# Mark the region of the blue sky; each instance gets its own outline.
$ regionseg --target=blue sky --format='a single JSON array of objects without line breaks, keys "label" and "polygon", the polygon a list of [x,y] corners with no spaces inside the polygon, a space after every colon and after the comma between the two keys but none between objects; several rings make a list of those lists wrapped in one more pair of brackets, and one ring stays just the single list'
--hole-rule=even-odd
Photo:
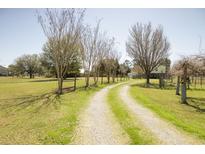
[{"label": "blue sky", "polygon": [[[155,26],[160,24],[163,26],[165,34],[168,38],[171,44],[170,57],[172,61],[179,59],[183,55],[189,55],[198,53],[199,43],[199,35],[202,39],[202,48],[205,48],[205,9],[87,9],[84,21],[86,23],[94,26],[98,19],[102,19],[101,26],[101,30],[106,31],[109,36],[115,36],[117,43],[116,48],[122,55],[122,60],[128,58],[125,48],[125,43],[128,37],[128,33],[130,26],[138,22],[146,23],[151,22]],[[35,9],[0,9],[0,65],[6,66],[12,63],[15,59],[23,54],[27,54],[38,53],[42,52],[42,47],[46,39],[39,24],[37,20]]]}]

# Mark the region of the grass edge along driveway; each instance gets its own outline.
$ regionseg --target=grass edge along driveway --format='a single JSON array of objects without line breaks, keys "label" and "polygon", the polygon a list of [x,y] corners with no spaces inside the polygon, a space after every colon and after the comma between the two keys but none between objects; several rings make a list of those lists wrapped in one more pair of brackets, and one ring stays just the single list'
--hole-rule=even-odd
[{"label": "grass edge along driveway", "polygon": [[[204,125],[205,121],[205,113],[202,113],[197,111],[191,107],[190,107],[186,105],[180,104],[179,99],[180,101],[180,96],[176,96],[175,93],[175,89],[166,89],[144,88],[137,84],[141,84],[145,81],[143,80],[138,80],[131,84],[130,90],[129,92],[130,94],[137,102],[150,109],[162,118],[170,122],[176,126],[178,128],[194,136],[199,139],[203,140],[200,142],[204,143],[205,137]],[[193,95],[191,93],[190,91],[189,95]]]},{"label": "grass edge along driveway", "polygon": [[137,144],[141,145],[148,144],[154,144],[158,142],[147,132],[147,130],[141,126],[133,115],[131,114],[126,106],[119,97],[119,91],[123,84],[109,90],[109,92],[107,98],[107,102],[115,116],[116,120],[119,122],[121,126],[128,135],[130,139],[131,143],[129,144]]},{"label": "grass edge along driveway", "polygon": [[[86,90],[83,88],[78,88],[75,92],[71,92],[63,94],[60,98],[56,98],[54,94],[51,93],[56,86],[56,81],[47,81],[47,79],[31,79],[33,80],[25,79],[20,79],[0,78],[0,99],[0,144],[67,144],[71,143],[74,133],[75,128],[78,123],[78,116],[81,111],[89,104],[89,100],[92,95],[99,90],[108,85],[107,84],[101,85],[97,87],[91,87]],[[78,85],[83,85],[85,80],[78,80]],[[73,82],[65,82],[65,86],[72,86]]]}]

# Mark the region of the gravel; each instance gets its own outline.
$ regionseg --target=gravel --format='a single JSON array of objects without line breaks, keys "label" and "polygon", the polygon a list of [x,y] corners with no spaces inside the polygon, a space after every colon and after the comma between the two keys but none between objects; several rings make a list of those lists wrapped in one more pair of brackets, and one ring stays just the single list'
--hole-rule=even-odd
[{"label": "gravel", "polygon": [[86,110],[80,115],[79,125],[78,126],[75,133],[74,139],[72,144],[107,144],[111,145],[120,144],[129,144],[129,138],[127,135],[117,122],[107,103],[106,102],[106,97],[109,89],[110,89],[118,85],[120,84],[115,85],[112,85],[104,88],[95,94],[90,101],[90,103]]},{"label": "gravel", "polygon": [[197,140],[193,137],[191,137],[187,134],[184,132],[177,130],[172,124],[168,122],[163,120],[155,114],[150,110],[144,107],[138,103],[131,97],[128,95],[129,87],[130,86],[126,85],[124,86],[123,86],[120,92],[120,96],[124,103],[126,104],[130,111],[131,112],[136,116],[137,120],[141,120],[140,121],[144,126],[145,128],[149,129],[151,133],[161,141],[160,143],[163,144],[188,144],[200,144],[198,140]]}]

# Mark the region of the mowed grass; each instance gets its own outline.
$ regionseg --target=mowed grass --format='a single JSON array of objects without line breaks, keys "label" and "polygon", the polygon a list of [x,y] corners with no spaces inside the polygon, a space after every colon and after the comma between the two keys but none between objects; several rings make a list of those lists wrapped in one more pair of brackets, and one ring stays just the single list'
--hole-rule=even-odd
[{"label": "mowed grass", "polygon": [[[54,79],[41,78],[33,79],[9,78],[5,77],[1,77],[0,80],[0,144],[69,144],[72,140],[74,130],[78,122],[78,116],[82,109],[85,108],[88,103],[89,98],[97,91],[107,85],[100,85],[97,87],[88,88],[86,91],[84,88],[78,88],[75,92],[68,92],[59,97],[54,93],[57,86],[57,81]],[[66,80],[63,87],[69,87],[73,86],[73,80]],[[84,84],[84,78],[77,80],[77,86],[82,87]],[[91,78],[91,85],[93,81]]]},{"label": "mowed grass", "polygon": [[[175,95],[175,87],[173,86],[167,85],[167,88],[163,89],[159,89],[157,84],[158,80],[151,80],[152,84],[153,85],[149,88],[145,88],[144,86],[145,80],[138,80],[140,79],[136,80],[135,84],[132,84],[130,89],[130,93],[133,97],[135,99],[140,103],[153,111],[161,117],[169,121],[175,125],[179,128],[198,137],[203,140],[205,140],[205,113],[204,109],[205,105],[205,90],[203,89],[196,89],[188,90],[187,95],[189,97],[188,102],[191,105],[180,104],[180,96]],[[200,110],[198,108],[199,106]]]},{"label": "mowed grass", "polygon": [[116,87],[111,89],[109,92],[107,99],[107,101],[118,122],[119,122],[121,126],[128,135],[131,141],[130,145],[131,144],[155,144],[156,142],[149,132],[147,132],[147,130],[141,126],[141,125],[136,119],[133,114],[131,114],[126,106],[119,97],[119,91],[121,87],[122,86],[118,86]]}]

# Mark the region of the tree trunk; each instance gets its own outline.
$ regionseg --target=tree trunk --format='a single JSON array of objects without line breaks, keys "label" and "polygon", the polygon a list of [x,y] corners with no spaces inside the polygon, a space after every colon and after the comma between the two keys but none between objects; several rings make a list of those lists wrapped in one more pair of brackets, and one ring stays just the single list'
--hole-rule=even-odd
[{"label": "tree trunk", "polygon": [[108,73],[107,75],[108,83],[110,83],[110,74]]},{"label": "tree trunk", "polygon": [[96,73],[94,73],[94,78],[93,76],[94,81],[94,85],[98,84],[97,83]]},{"label": "tree trunk", "polygon": [[170,77],[171,80],[171,83],[173,83],[173,77],[171,75],[171,79]]},{"label": "tree trunk", "polygon": [[30,79],[33,77],[32,73],[29,73]]},{"label": "tree trunk", "polygon": [[115,74],[113,72],[112,79],[113,84],[115,81]]},{"label": "tree trunk", "polygon": [[183,71],[183,78],[182,82],[181,95],[181,103],[185,104],[188,102],[186,101],[187,95],[186,93],[187,89],[186,85],[187,77],[187,65],[185,64]]},{"label": "tree trunk", "polygon": [[97,71],[97,75],[96,84],[98,83],[99,77],[99,73],[100,75],[99,71]]},{"label": "tree trunk", "polygon": [[177,76],[177,82],[176,91],[176,95],[180,95],[179,91],[180,89],[180,76]]},{"label": "tree trunk", "polygon": [[184,82],[182,83],[181,92],[181,103],[186,104],[187,103],[186,98],[187,97],[186,94],[186,82]]},{"label": "tree trunk", "polygon": [[164,86],[164,84],[163,81],[164,83],[163,78],[160,74],[159,81],[159,88],[163,88]]},{"label": "tree trunk", "polygon": [[202,84],[203,80],[202,76],[200,76],[200,83],[202,89]]},{"label": "tree trunk", "polygon": [[62,76],[61,78],[60,76],[58,79],[58,90],[57,92],[60,96],[62,94],[63,80]]},{"label": "tree trunk", "polygon": [[150,83],[150,78],[148,77],[147,76],[146,81],[147,85],[151,84]]},{"label": "tree trunk", "polygon": [[149,87],[150,83],[150,74],[148,73],[146,73],[146,86]]},{"label": "tree trunk", "polygon": [[96,83],[96,72],[93,72],[93,74],[94,86]]},{"label": "tree trunk", "polygon": [[99,74],[97,69],[94,74],[94,85],[97,85],[98,81],[98,78]]},{"label": "tree trunk", "polygon": [[187,89],[190,89],[190,78],[188,76],[187,81]]},{"label": "tree trunk", "polygon": [[89,72],[86,76],[86,85],[85,86],[86,88],[89,87],[89,80],[90,74]]},{"label": "tree trunk", "polygon": [[89,87],[89,76],[87,76],[86,79],[86,87]]},{"label": "tree trunk", "polygon": [[101,84],[103,84],[103,74],[101,77]]},{"label": "tree trunk", "polygon": [[193,84],[194,80],[194,76],[192,76],[192,79],[191,84]]},{"label": "tree trunk", "polygon": [[76,82],[77,76],[75,72],[74,83],[74,92],[76,89]]}]

